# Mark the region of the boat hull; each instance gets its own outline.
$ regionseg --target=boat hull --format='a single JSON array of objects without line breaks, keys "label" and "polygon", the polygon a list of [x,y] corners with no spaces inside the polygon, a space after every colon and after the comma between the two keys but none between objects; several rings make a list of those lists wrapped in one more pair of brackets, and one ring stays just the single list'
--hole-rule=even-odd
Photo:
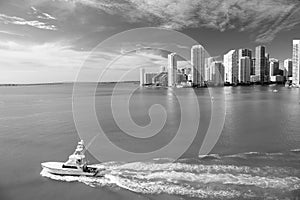
[{"label": "boat hull", "polygon": [[66,176],[98,176],[96,177],[103,176],[97,173],[100,171],[94,172],[85,172],[80,168],[74,169],[64,168],[62,167],[64,163],[62,162],[44,162],[46,163],[41,163],[42,168],[47,171],[47,172],[55,175]]}]

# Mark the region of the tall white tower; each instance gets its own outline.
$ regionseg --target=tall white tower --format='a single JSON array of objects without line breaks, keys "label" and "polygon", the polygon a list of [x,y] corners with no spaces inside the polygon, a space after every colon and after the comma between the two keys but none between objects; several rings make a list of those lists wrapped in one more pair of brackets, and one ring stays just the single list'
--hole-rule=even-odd
[{"label": "tall white tower", "polygon": [[297,86],[299,86],[300,81],[299,77],[300,73],[300,40],[293,40],[293,56],[292,60],[293,64],[293,68],[292,83]]},{"label": "tall white tower", "polygon": [[233,69],[235,64],[236,66],[236,51],[234,50],[230,50],[228,53],[223,56],[223,61],[225,70],[224,77],[224,82],[227,83],[232,84],[233,82]]},{"label": "tall white tower", "polygon": [[144,68],[140,68],[140,86],[143,86],[145,83],[144,79],[145,69]]},{"label": "tall white tower", "polygon": [[172,53],[168,55],[168,86],[171,87],[175,86],[176,85],[177,69],[177,57],[176,53]]},{"label": "tall white tower", "polygon": [[193,86],[204,86],[205,76],[205,59],[207,58],[205,49],[200,45],[196,45],[191,48],[191,56],[192,72],[191,70],[192,76],[192,82]]}]

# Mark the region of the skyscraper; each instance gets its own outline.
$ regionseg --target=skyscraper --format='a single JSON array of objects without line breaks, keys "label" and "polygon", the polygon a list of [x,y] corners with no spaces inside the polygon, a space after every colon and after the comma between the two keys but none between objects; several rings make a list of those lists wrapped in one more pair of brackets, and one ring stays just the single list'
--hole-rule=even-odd
[{"label": "skyscraper", "polygon": [[177,69],[177,57],[176,53],[172,53],[168,55],[168,86],[171,87],[172,87],[176,85]]},{"label": "skyscraper", "polygon": [[300,40],[293,40],[293,56],[292,60],[293,64],[293,68],[292,83],[297,86],[299,86],[300,82],[300,77],[299,79],[300,73]]},{"label": "skyscraper", "polygon": [[[250,67],[249,71],[250,73],[251,66],[252,54],[252,50],[250,49],[239,49],[238,52],[238,83],[245,83],[244,77],[245,79],[245,74],[243,74],[245,69],[245,57],[248,57],[250,60]],[[244,66],[242,67],[244,67],[242,70],[241,61],[242,63],[241,59],[243,58],[243,62]],[[250,76],[249,79],[250,81]],[[248,65],[246,66],[248,67]],[[248,68],[246,69],[248,70]],[[248,60],[247,61],[248,63]]]},{"label": "skyscraper", "polygon": [[205,72],[204,81],[208,82],[212,79],[211,74],[211,68],[214,63],[214,58],[212,57],[210,57],[206,59],[205,70]]},{"label": "skyscraper", "polygon": [[153,80],[153,76],[154,77],[158,75],[158,73],[152,72],[146,72],[148,73],[144,73],[144,84],[146,85],[150,85],[154,84]]},{"label": "skyscraper", "polygon": [[251,66],[250,75],[255,75],[255,64],[256,60],[257,59],[253,58],[251,60]]},{"label": "skyscraper", "polygon": [[273,76],[279,75],[279,61],[277,59],[271,58],[270,61],[269,71],[269,75],[270,77]]},{"label": "skyscraper", "polygon": [[265,55],[265,67],[266,65],[265,71],[264,82],[269,82],[270,80],[270,55],[271,54],[267,53]]},{"label": "skyscraper", "polygon": [[195,86],[204,86],[205,84],[205,59],[207,58],[205,49],[200,45],[196,45],[191,48],[191,55],[192,73],[192,85]]},{"label": "skyscraper", "polygon": [[228,53],[223,56],[224,70],[224,82],[230,84],[237,83],[238,69],[237,55],[237,51],[235,50],[230,50]]},{"label": "skyscraper", "polygon": [[293,64],[292,59],[285,59],[284,62],[284,68],[286,72],[286,76],[288,80],[289,77],[292,77],[293,73]]},{"label": "skyscraper", "polygon": [[238,53],[239,58],[243,57],[247,57],[246,56],[250,58],[251,60],[252,58],[252,50],[250,49],[240,49],[239,48]]},{"label": "skyscraper", "polygon": [[239,82],[242,83],[250,83],[250,75],[251,65],[251,61],[250,57],[246,56],[244,56],[239,59]]},{"label": "skyscraper", "polygon": [[224,67],[223,63],[219,61],[216,61],[212,63],[211,68],[211,77],[212,77],[211,81],[214,85],[218,85],[219,86],[224,85]]},{"label": "skyscraper", "polygon": [[145,69],[144,68],[140,68],[140,86],[143,86],[145,83],[144,79]]},{"label": "skyscraper", "polygon": [[256,80],[259,82],[263,83],[267,81],[266,78],[266,69],[267,65],[265,51],[265,47],[263,46],[257,46],[255,50],[255,60],[256,58],[255,65],[255,70]]}]

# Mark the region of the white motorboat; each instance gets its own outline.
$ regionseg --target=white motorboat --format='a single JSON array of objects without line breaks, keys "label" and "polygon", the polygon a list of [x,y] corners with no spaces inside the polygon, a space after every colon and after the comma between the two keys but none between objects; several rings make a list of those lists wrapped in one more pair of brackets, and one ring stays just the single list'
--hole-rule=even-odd
[{"label": "white motorboat", "polygon": [[42,168],[48,172],[52,174],[58,175],[73,176],[101,176],[99,172],[105,170],[104,168],[100,168],[89,165],[87,163],[84,153],[85,151],[84,142],[81,140],[78,144],[73,154],[69,156],[69,159],[65,162],[47,162],[41,163]]}]

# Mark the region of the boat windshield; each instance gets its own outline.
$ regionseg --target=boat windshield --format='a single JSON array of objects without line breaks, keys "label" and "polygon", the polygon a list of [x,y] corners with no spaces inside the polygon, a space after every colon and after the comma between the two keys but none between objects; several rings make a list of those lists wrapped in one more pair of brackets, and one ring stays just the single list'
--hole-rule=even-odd
[{"label": "boat windshield", "polygon": [[75,166],[63,165],[62,168],[76,169],[78,169],[77,166]]}]

